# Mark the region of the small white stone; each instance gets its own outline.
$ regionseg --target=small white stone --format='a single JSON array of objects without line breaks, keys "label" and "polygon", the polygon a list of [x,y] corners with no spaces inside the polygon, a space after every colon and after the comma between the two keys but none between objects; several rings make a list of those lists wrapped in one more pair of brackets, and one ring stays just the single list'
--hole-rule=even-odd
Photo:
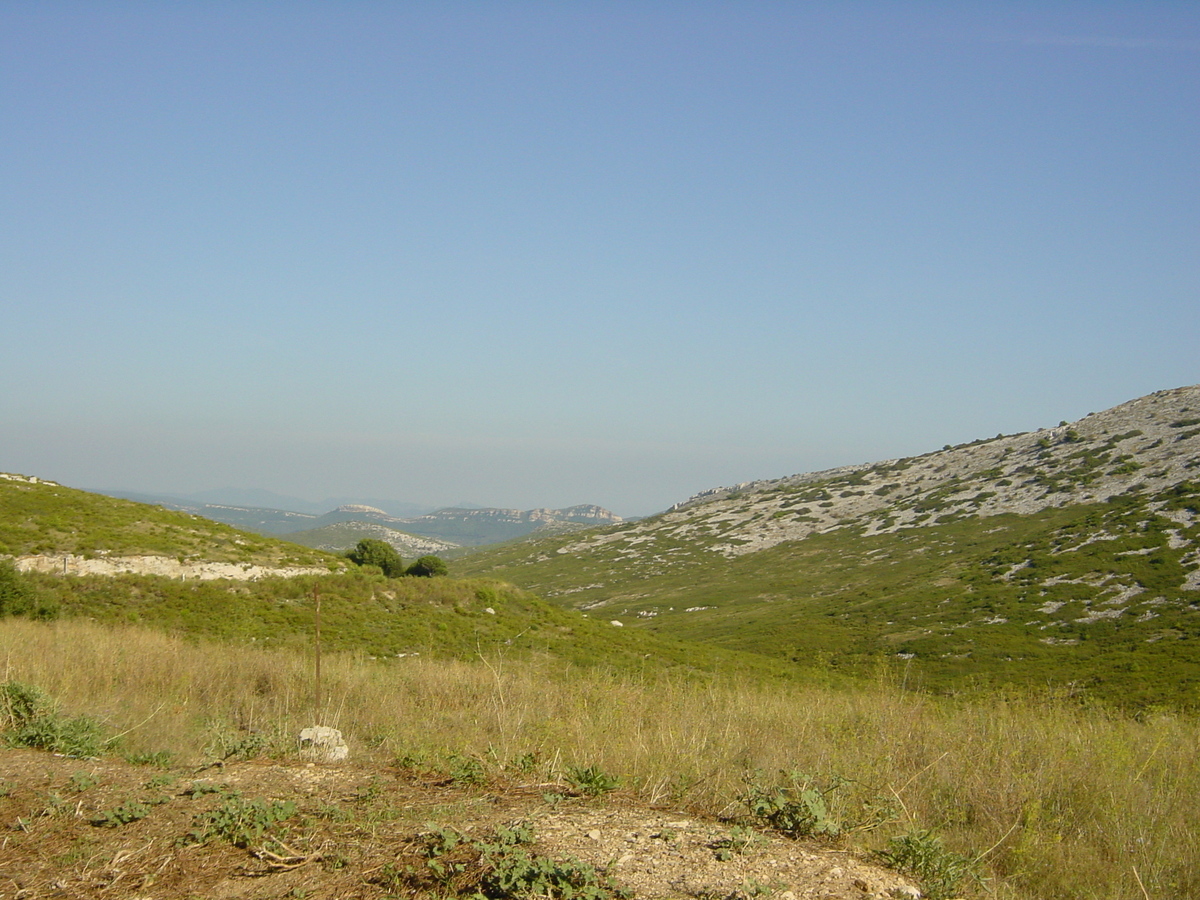
[{"label": "small white stone", "polygon": [[312,726],[301,731],[299,736],[300,752],[302,757],[319,762],[336,762],[346,759],[350,752],[339,730],[324,726]]}]

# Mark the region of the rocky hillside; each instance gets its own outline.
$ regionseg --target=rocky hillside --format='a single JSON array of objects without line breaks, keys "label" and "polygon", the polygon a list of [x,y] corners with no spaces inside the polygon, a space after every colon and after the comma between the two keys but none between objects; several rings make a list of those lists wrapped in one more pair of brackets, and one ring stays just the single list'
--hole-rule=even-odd
[{"label": "rocky hillside", "polygon": [[369,539],[381,540],[394,547],[404,559],[430,554],[441,555],[458,549],[459,545],[398,530],[377,522],[350,520],[284,535],[285,539],[302,545],[332,552],[341,552],[356,545],[360,540]]},{"label": "rocky hillside", "polygon": [[461,571],[494,573],[554,600],[665,633],[811,662],[858,665],[881,653],[906,662],[920,680],[947,685],[970,678],[1101,686],[1107,696],[1200,700],[1200,581],[1200,386],[1160,392],[1050,429],[977,441],[912,458],[842,468],[707,491],[650,520],[482,552],[459,563]]},{"label": "rocky hillside", "polygon": [[1054,428],[977,441],[913,458],[846,467],[711,490],[692,497],[661,516],[611,534],[592,536],[559,552],[572,553],[597,543],[614,541],[638,548],[657,538],[702,538],[710,551],[734,557],[832,530],[854,528],[868,535],[943,523],[965,516],[989,517],[1004,513],[1031,514],[1048,508],[1101,501],[1129,492],[1154,493],[1200,476],[1200,386],[1162,391]]}]

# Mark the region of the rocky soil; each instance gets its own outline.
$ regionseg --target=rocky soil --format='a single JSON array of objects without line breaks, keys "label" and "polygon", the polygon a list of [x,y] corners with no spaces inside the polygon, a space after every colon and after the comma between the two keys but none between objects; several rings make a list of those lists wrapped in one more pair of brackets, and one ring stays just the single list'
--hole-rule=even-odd
[{"label": "rocky soil", "polygon": [[[0,900],[55,898],[362,898],[430,895],[429,836],[452,830],[469,840],[482,839],[516,823],[528,824],[535,839],[529,850],[538,857],[562,861],[572,858],[595,868],[599,877],[639,898],[878,900],[921,896],[911,881],[859,859],[834,845],[808,844],[763,834],[723,852],[735,823],[710,820],[681,810],[644,807],[617,792],[596,800],[574,796],[561,784],[497,783],[463,786],[438,776],[360,760],[336,765],[290,762],[242,761],[196,769],[136,766],[118,760],[72,759],[35,750],[0,750]],[[452,852],[440,862],[460,865],[444,894],[477,883],[487,862]],[[255,834],[255,815],[284,801],[295,805],[281,821]]]}]

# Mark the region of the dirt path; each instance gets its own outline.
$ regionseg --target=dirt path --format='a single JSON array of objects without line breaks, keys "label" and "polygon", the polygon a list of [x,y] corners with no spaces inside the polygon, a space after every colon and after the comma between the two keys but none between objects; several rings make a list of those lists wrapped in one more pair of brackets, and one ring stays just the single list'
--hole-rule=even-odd
[{"label": "dirt path", "polygon": [[475,890],[497,865],[477,847],[519,831],[532,841],[511,849],[510,859],[541,860],[543,871],[591,871],[562,865],[569,858],[595,868],[594,881],[646,898],[854,900],[920,896],[909,881],[830,847],[757,834],[682,812],[639,807],[617,793],[595,800],[567,796],[563,786],[513,783],[463,786],[368,762],[323,766],[300,763],[238,762],[201,771],[134,766],[117,760],[77,760],[29,750],[0,750],[0,900],[40,900],[44,898],[205,898],[211,900],[242,898],[381,898]]}]

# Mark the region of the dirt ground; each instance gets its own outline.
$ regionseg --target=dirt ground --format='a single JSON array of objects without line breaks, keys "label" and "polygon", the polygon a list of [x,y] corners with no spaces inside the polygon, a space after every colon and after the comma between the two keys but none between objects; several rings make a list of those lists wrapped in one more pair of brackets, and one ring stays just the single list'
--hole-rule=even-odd
[{"label": "dirt ground", "polygon": [[[192,898],[208,900],[303,898],[318,900],[449,895],[476,891],[490,860],[471,848],[519,822],[527,825],[533,842],[521,846],[538,859],[579,861],[594,867],[600,880],[640,898],[694,898],[698,900],[874,900],[920,896],[912,882],[830,846],[798,842],[677,811],[639,806],[618,791],[595,799],[572,796],[564,785],[511,782],[463,786],[438,777],[361,761],[333,765],[247,761],[197,769],[134,766],[120,760],[72,759],[33,750],[0,750],[0,900],[40,900],[44,898]],[[438,858],[429,848],[454,842],[463,836],[458,847]],[[434,877],[449,867],[444,882]]]}]

